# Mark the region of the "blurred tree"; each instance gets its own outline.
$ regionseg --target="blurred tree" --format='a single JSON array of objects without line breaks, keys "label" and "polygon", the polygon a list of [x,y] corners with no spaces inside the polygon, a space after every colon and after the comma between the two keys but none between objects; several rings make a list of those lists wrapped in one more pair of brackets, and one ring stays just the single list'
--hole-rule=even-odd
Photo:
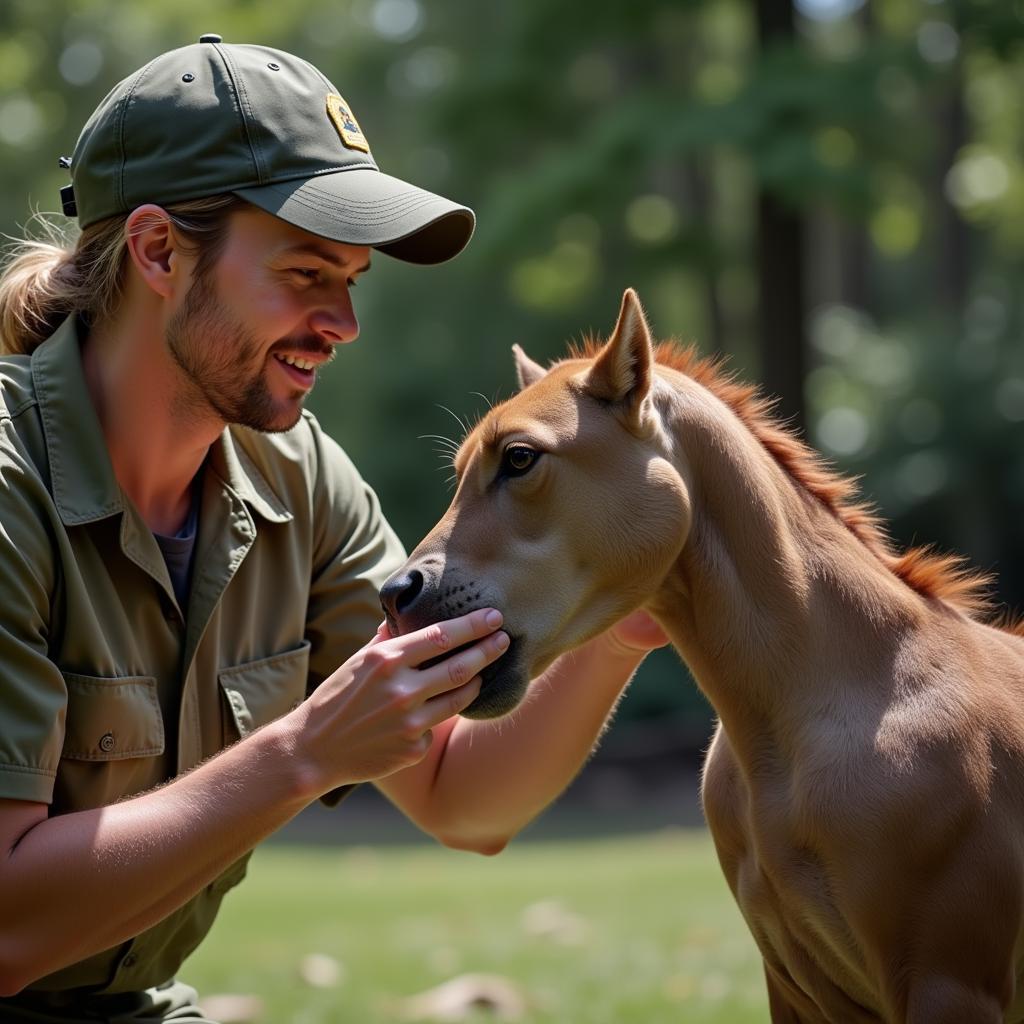
[{"label": "blurred tree", "polygon": [[[764,181],[758,189],[756,262],[759,282],[759,332],[762,349],[762,380],[768,392],[778,397],[778,412],[803,435],[806,431],[803,389],[806,375],[804,229],[803,215],[800,207],[786,202]],[[758,38],[765,58],[785,60],[796,41],[796,14],[791,0],[756,0]],[[798,106],[794,111],[782,109],[776,123],[800,113]],[[778,126],[784,133],[785,123]]]},{"label": "blurred tree", "polygon": [[[1022,0],[797,0],[795,13],[784,0],[637,0],[629,5],[580,5],[537,0],[490,6],[459,0],[428,6],[420,0],[314,0],[298,7],[231,0],[113,3],[108,0],[9,0],[0,7],[0,222],[16,237],[35,206],[53,210],[67,173],[57,169],[89,113],[115,81],[161,50],[191,42],[203,31],[294,50],[323,68],[353,105],[382,168],[471,203],[479,213],[478,235],[465,255],[443,268],[408,268],[380,258],[356,293],[365,337],[345,350],[313,394],[312,406],[376,486],[400,534],[410,545],[430,527],[445,506],[444,476],[427,434],[461,435],[463,428],[439,403],[467,421],[514,385],[509,345],[518,340],[539,360],[557,357],[582,330],[610,330],[624,286],[637,286],[659,335],[681,337],[729,354],[741,375],[766,379],[790,412],[801,408],[793,368],[805,365],[806,423],[812,441],[865,481],[903,542],[931,540],[1000,571],[1000,597],[1024,604],[1024,533],[1016,526],[1024,500],[1024,353],[1019,282],[1024,270],[1024,64]],[[624,713],[705,715],[668,655],[655,661]],[[775,23],[785,27],[778,45],[764,42]],[[776,218],[790,241],[772,241]]]}]

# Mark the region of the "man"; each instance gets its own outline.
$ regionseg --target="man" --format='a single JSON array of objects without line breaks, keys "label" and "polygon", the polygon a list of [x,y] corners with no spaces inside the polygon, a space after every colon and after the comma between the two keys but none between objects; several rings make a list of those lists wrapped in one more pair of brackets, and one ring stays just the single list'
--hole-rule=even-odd
[{"label": "man", "polygon": [[628,620],[551,668],[512,728],[454,718],[479,692],[479,671],[508,647],[498,611],[483,609],[400,638],[380,627],[376,589],[403,559],[401,547],[351,463],[301,407],[321,368],[359,332],[349,290],[369,268],[371,248],[416,263],[438,263],[460,252],[473,230],[470,210],[380,173],[352,111],[319,71],[290,54],[209,37],[158,57],[115,88],[88,121],[75,150],[63,208],[82,228],[73,249],[27,242],[0,280],[0,434],[0,908],[0,1020],[7,1021],[203,1021],[192,990],[173,979],[181,963],[208,931],[224,892],[242,878],[251,848],[317,797],[333,803],[353,784],[371,780],[416,823],[451,846],[492,854],[555,797],[577,771],[629,676],[647,650],[663,641],[648,620]]}]

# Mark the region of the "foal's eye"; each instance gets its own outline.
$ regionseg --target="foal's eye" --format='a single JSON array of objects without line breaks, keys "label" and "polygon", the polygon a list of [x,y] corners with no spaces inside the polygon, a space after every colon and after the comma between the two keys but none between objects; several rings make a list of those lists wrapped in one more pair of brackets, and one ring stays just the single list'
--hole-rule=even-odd
[{"label": "foal's eye", "polygon": [[521,476],[532,468],[539,456],[539,452],[523,444],[514,444],[509,446],[504,450],[501,469],[504,476]]}]

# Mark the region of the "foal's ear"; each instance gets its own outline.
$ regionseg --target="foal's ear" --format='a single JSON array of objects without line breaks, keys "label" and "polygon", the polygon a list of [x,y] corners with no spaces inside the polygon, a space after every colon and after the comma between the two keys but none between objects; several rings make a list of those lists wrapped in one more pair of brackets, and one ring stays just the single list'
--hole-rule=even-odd
[{"label": "foal's ear", "polygon": [[625,291],[617,322],[612,335],[599,354],[587,377],[587,390],[596,397],[608,402],[625,404],[632,418],[639,422],[643,417],[643,402],[650,389],[653,358],[653,345],[649,329],[636,292],[630,288]]},{"label": "foal's ear", "polygon": [[536,382],[546,375],[547,370],[539,364],[531,359],[518,344],[513,344],[512,348],[516,364],[518,382],[521,390]]}]

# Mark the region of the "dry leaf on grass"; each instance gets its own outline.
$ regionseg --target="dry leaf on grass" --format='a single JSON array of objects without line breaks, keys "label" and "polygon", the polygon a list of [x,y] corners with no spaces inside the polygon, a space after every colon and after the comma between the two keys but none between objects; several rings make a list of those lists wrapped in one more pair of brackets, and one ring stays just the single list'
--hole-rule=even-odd
[{"label": "dry leaf on grass", "polygon": [[200,998],[200,1006],[204,1015],[223,1024],[257,1024],[262,1020],[265,1008],[263,1000],[257,996],[236,994],[213,994]]},{"label": "dry leaf on grass", "polygon": [[457,1024],[468,1019],[473,1011],[485,1011],[499,1021],[517,1021],[524,1017],[526,1010],[526,1000],[522,992],[514,983],[498,975],[480,974],[466,974],[452,979],[439,986],[401,1001],[400,1010],[403,1019],[412,1022],[435,1022],[439,1024]]},{"label": "dry leaf on grass", "polygon": [[563,945],[572,946],[579,946],[587,939],[587,923],[584,918],[568,909],[557,900],[544,900],[532,904],[523,911],[521,918],[521,924],[525,932],[531,936],[550,939]]},{"label": "dry leaf on grass", "polygon": [[302,980],[311,987],[324,989],[336,987],[344,980],[345,973],[343,965],[336,959],[326,954],[320,953],[311,953],[302,958],[299,965],[299,974]]}]

